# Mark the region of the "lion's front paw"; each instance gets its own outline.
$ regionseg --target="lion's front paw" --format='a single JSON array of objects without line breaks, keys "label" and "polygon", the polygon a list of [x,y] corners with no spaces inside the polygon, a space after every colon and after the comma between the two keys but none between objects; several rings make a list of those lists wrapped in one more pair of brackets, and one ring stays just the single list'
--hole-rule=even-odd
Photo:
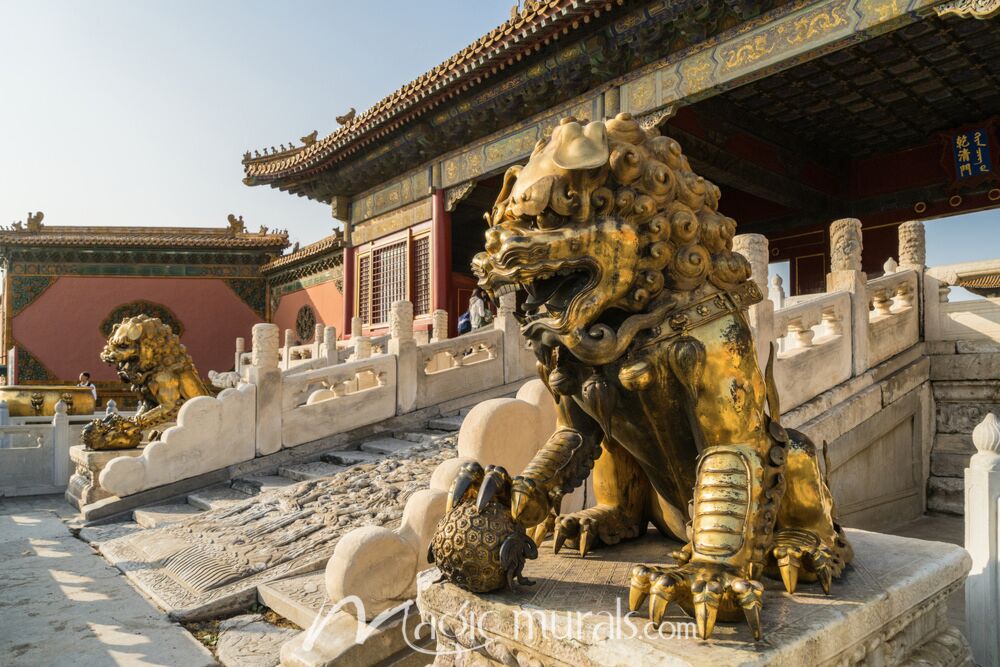
[{"label": "lion's front paw", "polygon": [[565,545],[578,550],[581,556],[585,556],[595,544],[613,545],[624,539],[637,537],[643,532],[644,527],[639,520],[629,518],[621,508],[608,505],[598,505],[573,513],[560,516],[555,520],[553,546],[555,554]]},{"label": "lion's front paw", "polygon": [[689,615],[694,617],[700,639],[706,639],[711,636],[717,620],[734,621],[744,617],[755,639],[759,640],[761,636],[760,610],[762,605],[763,585],[758,581],[742,576],[732,567],[715,563],[690,562],[680,565],[661,566],[637,565],[633,568],[630,584],[629,599],[630,610],[635,611],[648,599],[649,618],[655,625],[660,623],[669,605],[674,601]]}]

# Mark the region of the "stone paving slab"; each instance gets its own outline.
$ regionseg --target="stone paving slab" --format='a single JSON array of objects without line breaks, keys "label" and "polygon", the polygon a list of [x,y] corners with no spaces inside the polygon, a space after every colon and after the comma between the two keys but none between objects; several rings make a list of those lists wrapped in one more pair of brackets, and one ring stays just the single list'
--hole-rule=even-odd
[{"label": "stone paving slab", "polygon": [[380,438],[364,442],[361,446],[361,450],[382,455],[404,452],[414,447],[416,444],[410,441],[393,438]]},{"label": "stone paving slab", "polygon": [[188,503],[197,508],[205,510],[213,510],[226,508],[248,500],[248,494],[234,489],[227,483],[215,485],[192,493],[187,496]]},{"label": "stone paving slab", "polygon": [[283,477],[293,480],[302,481],[329,476],[345,470],[346,467],[320,461],[303,463],[284,466],[279,469],[279,474]]},{"label": "stone paving slab", "polygon": [[136,523],[144,528],[151,528],[185,519],[198,514],[204,511],[185,502],[174,502],[160,505],[156,505],[141,509],[134,510],[133,518]]},{"label": "stone paving slab", "polygon": [[243,477],[232,480],[232,488],[250,495],[281,489],[291,485],[296,481],[277,475],[253,475],[251,476]]},{"label": "stone paving slab", "polygon": [[261,602],[286,619],[305,629],[311,625],[325,604],[329,602],[325,582],[325,569],[319,571],[266,583],[258,586],[258,597]]},{"label": "stone paving slab", "polygon": [[321,460],[324,462],[346,467],[367,463],[373,463],[383,459],[382,455],[360,450],[340,450],[322,455]]},{"label": "stone paving slab", "polygon": [[183,628],[172,622],[130,586],[121,573],[107,564],[84,542],[74,537],[54,513],[43,511],[20,512],[0,507],[0,619],[0,662],[6,667],[38,667],[44,665],[85,665],[89,667],[133,667],[172,666],[197,667],[216,664],[212,655]]},{"label": "stone paving slab", "polygon": [[454,431],[458,431],[461,427],[464,418],[461,416],[453,416],[449,417],[442,417],[429,420],[428,424],[428,428],[436,430],[449,432]]},{"label": "stone paving slab", "polygon": [[225,667],[277,667],[280,662],[280,650],[282,645],[298,633],[293,629],[274,626],[264,621],[262,615],[249,614],[234,617],[221,622],[219,626],[219,634],[216,651],[220,663]]}]

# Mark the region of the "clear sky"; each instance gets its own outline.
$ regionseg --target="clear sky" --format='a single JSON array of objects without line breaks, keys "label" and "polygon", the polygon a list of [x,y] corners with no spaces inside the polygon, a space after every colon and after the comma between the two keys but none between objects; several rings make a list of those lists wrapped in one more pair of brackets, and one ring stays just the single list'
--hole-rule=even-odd
[{"label": "clear sky", "polygon": [[334,118],[354,106],[359,112],[442,61],[507,19],[514,0],[322,0],[86,0],[0,0],[0,225],[24,219],[28,211],[44,210],[46,225],[140,225],[225,226],[228,212],[242,214],[249,227],[288,228],[293,239],[306,243],[327,235],[334,224],[327,206],[268,188],[243,186],[241,159],[246,150],[287,143],[317,129],[322,137],[337,127]]},{"label": "clear sky", "polygon": [[[327,206],[264,187],[243,186],[241,158],[244,151],[295,141],[315,129],[323,136],[337,127],[334,118],[354,106],[359,112],[448,57],[505,20],[515,0],[278,0],[0,0],[0,225],[25,218],[28,211],[43,210],[50,225],[138,225],[223,226],[228,213],[242,214],[250,227],[288,228],[293,239],[306,243],[327,235],[333,225]],[[928,223],[928,260],[931,265],[1000,256],[1000,211]]]}]

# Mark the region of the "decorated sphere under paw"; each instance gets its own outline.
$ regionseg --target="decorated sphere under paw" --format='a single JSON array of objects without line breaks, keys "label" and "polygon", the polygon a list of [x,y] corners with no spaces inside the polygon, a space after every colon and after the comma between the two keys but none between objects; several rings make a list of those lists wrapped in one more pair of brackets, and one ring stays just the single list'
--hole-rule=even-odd
[{"label": "decorated sphere under paw", "polygon": [[529,583],[521,575],[525,560],[537,557],[537,549],[521,525],[512,519],[509,508],[497,502],[490,502],[480,510],[475,503],[463,503],[456,506],[441,520],[431,542],[430,549],[433,562],[437,565],[445,579],[471,592],[484,593],[510,587],[516,577],[520,583]]}]

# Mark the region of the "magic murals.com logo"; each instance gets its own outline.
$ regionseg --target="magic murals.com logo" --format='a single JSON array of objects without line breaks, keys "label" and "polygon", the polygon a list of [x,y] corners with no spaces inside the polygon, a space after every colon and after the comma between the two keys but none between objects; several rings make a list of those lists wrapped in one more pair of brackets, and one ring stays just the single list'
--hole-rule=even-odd
[{"label": "magic murals.com logo", "polygon": [[[697,637],[696,626],[693,622],[662,622],[658,627],[628,609],[618,597],[614,611],[585,612],[569,611],[562,612],[528,608],[519,609],[513,613],[513,623],[505,621],[503,626],[510,629],[507,639],[528,645],[540,640],[559,640],[585,644],[641,638],[652,640],[693,639]],[[381,612],[368,622],[356,622],[354,643],[360,645],[385,626],[397,623],[406,644],[413,651],[428,655],[448,655],[483,649],[495,634],[491,629],[498,626],[499,617],[493,610],[475,611],[465,602],[455,611],[440,615],[424,613],[416,623],[411,623],[410,616],[418,613],[412,599]],[[364,602],[356,596],[347,596],[336,603],[324,606],[306,632],[302,648],[310,652],[326,627],[330,627],[338,613],[352,606],[354,618],[367,618]],[[445,642],[439,644],[438,637],[445,637]]]}]

